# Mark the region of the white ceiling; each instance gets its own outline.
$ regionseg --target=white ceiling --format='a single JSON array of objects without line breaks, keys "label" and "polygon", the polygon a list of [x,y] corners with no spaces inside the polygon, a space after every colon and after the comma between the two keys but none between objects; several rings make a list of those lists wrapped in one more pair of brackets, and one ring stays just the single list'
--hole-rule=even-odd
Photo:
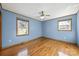
[{"label": "white ceiling", "polygon": [[48,17],[45,17],[47,18],[43,20],[49,20],[55,18],[64,16],[72,14],[77,13],[77,12],[79,9],[79,4],[75,3],[2,3],[2,6],[3,8],[14,12],[17,13],[30,17],[35,19],[43,21],[38,17],[39,15],[40,10],[41,11],[45,11],[47,13],[45,14],[49,14],[52,16]]}]

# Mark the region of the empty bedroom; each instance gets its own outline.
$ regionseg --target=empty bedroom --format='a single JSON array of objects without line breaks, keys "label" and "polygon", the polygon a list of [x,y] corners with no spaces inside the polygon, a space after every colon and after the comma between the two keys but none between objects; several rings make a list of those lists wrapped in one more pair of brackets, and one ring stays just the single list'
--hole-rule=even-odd
[{"label": "empty bedroom", "polygon": [[0,3],[0,55],[3,56],[79,56],[79,3]]}]

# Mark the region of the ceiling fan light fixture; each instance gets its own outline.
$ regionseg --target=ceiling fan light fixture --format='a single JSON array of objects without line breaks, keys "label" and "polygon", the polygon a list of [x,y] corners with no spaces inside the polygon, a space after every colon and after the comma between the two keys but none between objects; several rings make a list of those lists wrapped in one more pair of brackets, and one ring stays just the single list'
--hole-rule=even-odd
[{"label": "ceiling fan light fixture", "polygon": [[42,16],[41,15],[40,19],[44,19],[46,17]]}]

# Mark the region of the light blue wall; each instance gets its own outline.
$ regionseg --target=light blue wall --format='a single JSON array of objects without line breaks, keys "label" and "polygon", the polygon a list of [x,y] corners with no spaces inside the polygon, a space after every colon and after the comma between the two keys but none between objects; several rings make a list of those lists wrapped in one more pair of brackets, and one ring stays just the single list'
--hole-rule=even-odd
[{"label": "light blue wall", "polygon": [[[31,40],[36,38],[42,36],[42,31],[41,27],[42,25],[40,21],[34,20],[32,18],[24,17],[20,15],[15,14],[9,11],[3,10],[2,11],[2,46],[3,48],[11,46],[15,44],[17,44]],[[29,20],[29,35],[23,36],[16,36],[16,16],[19,17]]]},{"label": "light blue wall", "polygon": [[[50,38],[59,40],[73,43],[76,43],[77,40],[76,35],[76,18],[77,18],[76,14],[74,15],[72,15],[64,17],[54,19],[47,21],[45,21],[42,23],[43,27],[42,26],[43,30],[43,36]],[[57,26],[57,21],[59,20],[63,20],[64,18],[64,20],[69,18],[72,18],[72,31],[58,31]]]},{"label": "light blue wall", "polygon": [[79,47],[79,12],[78,10],[77,17],[77,43]]}]

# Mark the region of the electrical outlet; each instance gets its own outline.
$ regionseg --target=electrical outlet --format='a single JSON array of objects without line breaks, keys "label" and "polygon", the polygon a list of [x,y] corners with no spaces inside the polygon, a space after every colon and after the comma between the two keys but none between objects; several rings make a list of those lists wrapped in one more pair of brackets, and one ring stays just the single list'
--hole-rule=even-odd
[{"label": "electrical outlet", "polygon": [[13,42],[11,41],[13,40],[9,40],[9,43]]}]

